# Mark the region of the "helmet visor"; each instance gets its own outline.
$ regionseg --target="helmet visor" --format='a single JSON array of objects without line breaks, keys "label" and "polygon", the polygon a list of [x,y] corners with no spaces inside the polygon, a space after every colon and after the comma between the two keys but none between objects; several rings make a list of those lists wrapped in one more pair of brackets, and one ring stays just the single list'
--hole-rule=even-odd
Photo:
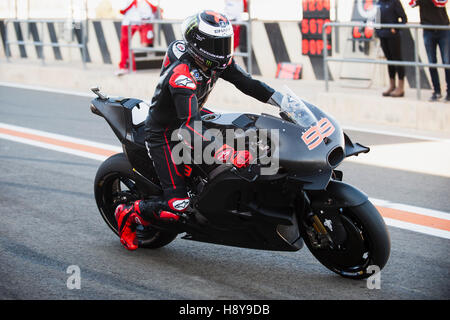
[{"label": "helmet visor", "polygon": [[199,51],[204,54],[212,60],[219,61],[226,64],[233,53],[233,36],[230,37],[205,37],[205,39],[200,42]]}]

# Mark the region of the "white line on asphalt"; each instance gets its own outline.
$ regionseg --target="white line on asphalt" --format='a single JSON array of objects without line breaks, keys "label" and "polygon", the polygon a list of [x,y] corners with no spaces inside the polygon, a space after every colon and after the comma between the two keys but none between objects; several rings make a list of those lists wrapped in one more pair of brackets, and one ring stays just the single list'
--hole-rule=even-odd
[{"label": "white line on asphalt", "polygon": [[397,203],[385,200],[373,198],[368,198],[374,205],[389,208],[400,210],[427,216],[441,219],[450,220],[450,213],[420,207]]},{"label": "white line on asphalt", "polygon": [[386,224],[390,226],[408,230],[417,232],[442,238],[449,239],[450,239],[450,232],[445,230],[442,230],[425,226],[411,223],[398,220],[384,217],[383,218]]},{"label": "white line on asphalt", "polygon": [[13,88],[30,90],[46,92],[53,93],[70,95],[87,97],[94,98],[95,98],[95,94],[87,92],[83,92],[67,90],[51,88],[33,85],[29,85],[14,83],[4,82],[0,82],[0,86],[12,87]]},{"label": "white line on asphalt", "polygon": [[38,135],[49,138],[61,140],[65,141],[89,146],[109,150],[119,152],[123,151],[121,147],[108,144],[99,143],[97,142],[93,142],[89,140],[81,139],[59,134],[52,133],[44,131],[13,125],[8,124],[0,122],[0,128],[2,128],[19,131],[20,132]]},{"label": "white line on asphalt", "polygon": [[95,160],[102,161],[106,160],[106,156],[97,155],[92,153],[76,150],[69,148],[54,145],[47,143],[36,141],[24,138],[17,137],[10,135],[0,133],[0,138],[29,145],[43,148],[55,151],[66,153],[78,156]]}]

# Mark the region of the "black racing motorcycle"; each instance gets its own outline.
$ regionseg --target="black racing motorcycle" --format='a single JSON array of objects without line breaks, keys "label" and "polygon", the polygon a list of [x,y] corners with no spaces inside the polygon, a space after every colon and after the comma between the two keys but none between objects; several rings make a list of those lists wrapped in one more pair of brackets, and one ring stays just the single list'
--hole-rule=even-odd
[{"label": "black racing motorcycle", "polygon": [[[247,113],[209,114],[202,117],[204,127],[218,130],[235,129],[241,133],[251,132],[259,134],[257,139],[243,140],[249,150],[263,154],[270,162],[258,160],[243,169],[227,164],[206,167],[199,164],[186,165],[185,178],[191,201],[190,207],[177,223],[164,221],[152,223],[150,227],[137,226],[137,234],[140,248],[159,248],[168,244],[181,234],[183,239],[247,248],[282,251],[296,251],[302,248],[304,242],[315,257],[330,270],[344,277],[356,279],[366,278],[371,275],[369,266],[376,266],[381,270],[387,262],[390,254],[390,239],[384,220],[365,194],[349,184],[342,182],[343,173],[335,168],[347,157],[369,152],[369,148],[352,142],[333,118],[316,107],[300,99],[288,90],[281,103],[279,117],[267,114],[256,115]],[[149,107],[141,100],[130,98],[109,98],[97,88],[91,89],[98,97],[92,100],[90,107],[92,112],[104,118],[111,127],[123,146],[123,153],[113,155],[101,164],[96,174],[94,190],[97,206],[107,225],[117,234],[117,225],[114,215],[115,208],[122,203],[129,204],[137,200],[161,196],[162,191],[145,143],[144,122]]]}]

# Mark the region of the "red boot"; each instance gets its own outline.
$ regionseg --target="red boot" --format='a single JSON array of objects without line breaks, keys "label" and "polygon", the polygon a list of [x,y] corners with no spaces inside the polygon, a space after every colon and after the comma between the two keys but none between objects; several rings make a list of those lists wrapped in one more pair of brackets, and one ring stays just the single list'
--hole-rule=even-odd
[{"label": "red boot", "polygon": [[138,247],[138,243],[136,233],[136,227],[138,224],[146,226],[150,224],[142,218],[139,206],[140,200],[135,202],[130,206],[126,206],[122,204],[117,207],[115,211],[115,217],[118,225],[118,229],[121,243],[129,250],[136,250]]},{"label": "red boot", "polygon": [[[136,250],[138,247],[138,242],[136,232],[136,225],[150,226],[150,221],[159,220],[164,220],[170,222],[177,222],[181,217],[176,213],[181,213],[185,211],[189,204],[189,198],[173,198],[168,203],[160,201],[144,200],[135,201],[133,205],[127,206],[122,204],[117,207],[115,211],[115,217],[118,225],[118,229],[121,243],[129,250]],[[148,219],[143,219],[143,212]],[[172,209],[174,212],[167,211]]]}]

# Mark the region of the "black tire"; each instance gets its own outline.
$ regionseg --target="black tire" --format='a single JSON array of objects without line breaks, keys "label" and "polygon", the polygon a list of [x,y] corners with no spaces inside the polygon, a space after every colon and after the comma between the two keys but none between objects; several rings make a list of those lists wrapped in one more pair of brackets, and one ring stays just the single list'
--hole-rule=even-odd
[{"label": "black tire", "polygon": [[[116,235],[118,235],[117,223],[114,214],[115,208],[122,203],[131,203],[137,200],[150,197],[156,195],[148,194],[148,189],[136,182],[136,177],[129,162],[124,154],[120,153],[112,156],[107,159],[102,163],[97,172],[94,183],[94,190],[96,202],[101,215],[105,222]],[[138,228],[137,234],[139,241],[139,248],[145,248],[154,249],[162,247],[170,243],[177,237],[177,233],[154,229],[150,228]]]},{"label": "black tire", "polygon": [[300,222],[300,227],[304,241],[311,252],[323,265],[332,271],[346,278],[359,279],[367,278],[373,274],[366,269],[370,266],[376,266],[381,270],[387,263],[390,253],[390,238],[384,221],[380,214],[369,200],[360,205],[355,207],[342,208],[341,215],[341,220],[347,233],[347,237],[341,249],[319,248],[315,248],[311,243],[310,239],[306,233],[306,227]]}]

